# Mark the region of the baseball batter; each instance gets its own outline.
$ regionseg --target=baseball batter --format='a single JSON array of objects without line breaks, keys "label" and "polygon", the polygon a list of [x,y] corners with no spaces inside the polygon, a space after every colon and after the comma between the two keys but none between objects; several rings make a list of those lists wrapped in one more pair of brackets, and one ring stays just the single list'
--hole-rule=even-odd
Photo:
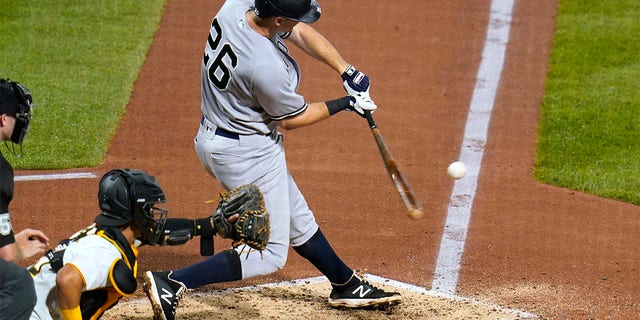
[{"label": "baseball batter", "polygon": [[[263,252],[248,250],[246,246],[239,246],[219,253],[197,264],[167,273],[147,272],[144,277],[151,285],[148,293],[157,317],[164,319],[174,319],[176,306],[185,288],[196,288],[207,284],[238,280],[275,272],[285,265],[289,246],[309,261],[330,280],[333,286],[328,303],[333,306],[358,307],[387,305],[400,302],[400,294],[393,292],[386,292],[369,284],[344,263],[333,250],[316,223],[314,216],[287,167],[282,135],[277,129],[289,130],[311,125],[343,110],[354,111],[362,117],[365,110],[373,111],[377,108],[369,95],[369,78],[345,61],[330,42],[309,25],[319,19],[321,12],[319,4],[313,0],[227,0],[212,21],[201,66],[202,116],[194,143],[199,159],[208,172],[229,190],[246,183],[253,183],[263,191],[271,223],[270,241]],[[288,50],[285,40],[336,71],[341,76],[348,95],[334,100],[309,102],[297,92],[300,79],[300,69]]]}]

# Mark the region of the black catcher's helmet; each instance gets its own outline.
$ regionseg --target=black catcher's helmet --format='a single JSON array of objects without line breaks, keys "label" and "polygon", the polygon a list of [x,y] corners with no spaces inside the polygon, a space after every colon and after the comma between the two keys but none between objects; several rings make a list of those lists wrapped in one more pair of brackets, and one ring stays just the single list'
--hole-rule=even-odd
[{"label": "black catcher's helmet", "polygon": [[28,131],[33,112],[33,106],[34,106],[29,89],[17,82],[6,79],[0,79],[0,114],[7,114],[16,117],[16,123],[11,136],[11,141],[16,144],[21,145]]},{"label": "black catcher's helmet", "polygon": [[94,221],[98,226],[113,227],[122,226],[132,221],[142,232],[141,242],[152,245],[157,243],[165,222],[167,211],[159,208],[154,205],[167,202],[164,192],[153,176],[148,175],[145,171],[133,169],[115,169],[105,174],[100,180],[98,194],[98,199],[101,212]]},{"label": "black catcher's helmet", "polygon": [[311,23],[315,22],[320,18],[321,12],[320,6],[316,0],[255,0],[254,8],[255,13],[261,18],[268,18],[274,16],[284,17],[289,19],[306,23]]}]

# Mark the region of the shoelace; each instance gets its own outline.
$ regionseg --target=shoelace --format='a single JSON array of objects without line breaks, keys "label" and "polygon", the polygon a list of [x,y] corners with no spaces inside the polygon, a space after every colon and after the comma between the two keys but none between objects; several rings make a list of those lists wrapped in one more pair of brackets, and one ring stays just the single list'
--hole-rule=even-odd
[{"label": "shoelace", "polygon": [[380,291],[387,292],[373,285],[366,279],[365,274],[366,274],[368,270],[366,269],[357,269],[359,270],[354,270],[355,275],[360,279],[360,282],[369,286],[376,291]]},{"label": "shoelace", "polygon": [[366,269],[357,269],[359,270],[354,270],[355,275],[361,282],[366,284],[377,289],[379,289],[370,284],[367,280],[365,275],[368,270]]},{"label": "shoelace", "polygon": [[186,288],[186,286],[180,282],[170,278],[170,273],[167,277],[168,280],[179,284],[179,287],[175,294],[175,298],[173,301],[172,306],[172,310],[175,315],[175,313],[177,308],[178,308],[181,301],[184,295],[185,291],[190,290]]}]

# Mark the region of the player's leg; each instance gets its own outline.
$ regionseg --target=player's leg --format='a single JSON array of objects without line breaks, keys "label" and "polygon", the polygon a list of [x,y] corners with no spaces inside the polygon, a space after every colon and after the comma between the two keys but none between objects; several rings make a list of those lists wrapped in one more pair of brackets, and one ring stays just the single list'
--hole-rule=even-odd
[{"label": "player's leg", "polygon": [[[207,266],[193,265],[194,269],[177,270],[173,273],[175,279],[185,283],[190,288],[196,288],[190,284],[196,285],[236,280],[237,273],[240,271],[243,279],[272,273],[282,268],[287,258],[289,243],[289,201],[282,194],[288,194],[288,172],[281,138],[274,140],[266,136],[244,137],[233,139],[212,134],[207,134],[206,128],[201,128],[202,134],[197,137],[195,143],[197,153],[202,164],[226,189],[230,190],[244,184],[253,183],[262,191],[270,219],[270,234],[269,243],[263,252],[250,251],[248,246],[237,247],[240,257],[241,270],[234,270],[225,275],[232,278],[220,279],[220,275],[211,275],[207,282],[208,275],[198,271],[203,271]],[[206,260],[200,264],[221,265],[224,261],[237,267],[237,260],[228,256],[214,257]],[[210,268],[207,273],[216,273],[218,268]],[[190,277],[197,277],[200,279],[191,281]]]},{"label": "player's leg", "polygon": [[223,142],[216,142],[209,160],[211,169],[217,179],[226,189],[230,190],[244,184],[253,183],[260,189],[264,196],[266,209],[269,213],[270,231],[269,242],[265,250],[261,252],[253,250],[246,246],[236,248],[241,257],[242,279],[269,274],[280,270],[286,262],[289,248],[289,232],[290,210],[288,198],[282,195],[288,194],[288,171],[286,165],[286,161],[281,139],[272,140],[266,136],[255,140],[248,139],[239,141],[228,139]]},{"label": "player's leg", "polygon": [[240,141],[215,135],[213,130],[206,130],[202,126],[194,140],[197,154],[204,167],[228,190],[247,183],[255,183],[264,194],[266,207],[270,214],[270,240],[264,252],[242,252],[242,248],[224,251],[196,264],[178,270],[167,272],[148,272],[144,274],[145,290],[151,301],[156,317],[160,319],[175,319],[175,307],[186,287],[192,289],[203,285],[237,280],[274,272],[283,267],[287,257],[289,240],[289,211],[287,198],[278,196],[287,193],[286,177],[287,173],[284,154],[280,141],[257,141],[255,146],[240,145]]},{"label": "player's leg", "polygon": [[277,186],[279,177],[274,174],[268,174],[272,179],[269,184],[264,184],[261,179],[254,182],[263,191],[266,207],[269,212],[270,224],[270,240],[265,250],[261,252],[256,251],[245,245],[240,245],[234,250],[224,251],[198,263],[173,271],[171,279],[181,282],[190,290],[205,285],[215,283],[233,281],[272,273],[282,268],[287,258],[289,238],[289,217],[287,213],[289,209],[287,198],[279,196],[287,191],[276,188],[266,188],[270,185]]},{"label": "player's leg", "polygon": [[313,214],[291,175],[289,175],[289,200],[293,209],[291,216],[291,245],[298,254],[308,260],[333,283],[344,283],[348,281],[354,272],[339,258],[319,228],[316,222]]},{"label": "player's leg", "polygon": [[29,319],[34,307],[36,303],[36,295],[33,281],[29,272],[25,269],[13,263],[0,259],[0,318],[5,319]]},{"label": "player's leg", "polygon": [[336,307],[345,307],[356,308],[382,306],[398,303],[401,299],[400,294],[396,292],[386,292],[370,284],[361,276],[357,274],[342,261],[335,252],[322,232],[318,227],[311,211],[292,178],[290,178],[290,198],[293,207],[291,227],[291,242],[294,250],[300,255],[311,262],[332,283],[332,289],[329,299],[329,305]]},{"label": "player's leg", "polygon": [[[174,319],[177,305],[182,295],[186,289],[193,289],[208,284],[233,281],[274,272],[282,268],[286,260],[288,247],[288,228],[283,231],[272,227],[271,232],[273,233],[267,246],[263,252],[252,251],[243,252],[249,246],[242,246],[235,249],[222,251],[203,261],[174,271],[156,272],[149,271],[144,274],[144,289],[150,299],[156,318],[166,320]],[[278,215],[270,214],[271,226],[288,226],[288,215]],[[264,195],[268,211],[273,209],[268,205],[272,202],[267,195],[278,195],[273,192]],[[279,234],[274,232],[286,232],[283,240],[272,240]],[[286,221],[279,223],[273,222],[284,217]]]}]

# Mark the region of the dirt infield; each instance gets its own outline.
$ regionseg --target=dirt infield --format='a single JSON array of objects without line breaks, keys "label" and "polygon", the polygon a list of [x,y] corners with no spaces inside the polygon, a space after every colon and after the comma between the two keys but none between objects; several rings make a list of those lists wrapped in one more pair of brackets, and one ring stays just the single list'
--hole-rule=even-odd
[{"label": "dirt infield", "polygon": [[[253,291],[239,288],[317,277],[321,274],[292,251],[284,269],[267,277],[217,285],[189,293],[178,314],[190,319],[276,318],[343,319],[516,319],[532,314],[558,319],[639,319],[640,311],[640,207],[540,184],[532,178],[537,125],[554,25],[556,0],[516,1],[506,59],[492,116],[456,293],[465,299],[453,300],[403,289],[406,302],[390,310],[347,311],[330,309],[324,304],[330,289],[322,282],[286,287],[256,287]],[[314,126],[284,133],[290,169],[333,247],[350,266],[378,276],[430,290],[453,182],[446,175],[446,166],[457,158],[487,28],[491,0],[466,1],[462,0],[332,1],[321,1],[323,16],[315,26],[328,37],[349,61],[371,75],[373,97],[379,106],[375,119],[409,183],[428,209],[426,219],[410,220],[403,213],[402,204],[386,174],[367,124],[345,112]],[[217,182],[205,174],[194,153],[192,140],[200,118],[199,65],[211,18],[223,1],[169,0],[161,23],[133,91],[127,112],[111,145],[104,164],[96,168],[78,168],[68,172],[94,172],[98,177],[113,167],[141,168],[156,176],[167,193],[172,217],[209,215],[213,206],[205,203],[223,190]],[[56,242],[89,223],[97,213],[97,179],[18,181],[12,208],[16,215],[15,227],[39,226]],[[292,48],[303,69],[301,92],[310,101],[326,100],[343,94],[339,76]],[[141,249],[140,272],[176,268],[201,260],[196,241],[177,247]],[[109,319],[149,319],[149,304],[129,299],[113,310]],[[228,241],[216,240],[217,251],[229,246]],[[522,310],[522,315],[502,308]],[[43,173],[24,171],[16,174]]]},{"label": "dirt infield", "polygon": [[[455,319],[480,319],[484,320],[513,319],[539,319],[536,316],[526,313],[501,307],[491,303],[467,299],[438,296],[419,288],[407,288],[400,290],[403,295],[403,304],[385,309],[363,310],[333,309],[328,307],[325,294],[330,288],[329,283],[322,277],[308,279],[265,285],[207,291],[195,290],[189,293],[178,308],[177,315],[179,319],[283,319],[371,319],[432,319],[436,320]],[[128,319],[133,320],[152,319],[153,313],[146,298],[136,298],[120,303],[105,316],[105,320]],[[378,282],[377,285],[389,290],[399,290],[396,286]]]}]

